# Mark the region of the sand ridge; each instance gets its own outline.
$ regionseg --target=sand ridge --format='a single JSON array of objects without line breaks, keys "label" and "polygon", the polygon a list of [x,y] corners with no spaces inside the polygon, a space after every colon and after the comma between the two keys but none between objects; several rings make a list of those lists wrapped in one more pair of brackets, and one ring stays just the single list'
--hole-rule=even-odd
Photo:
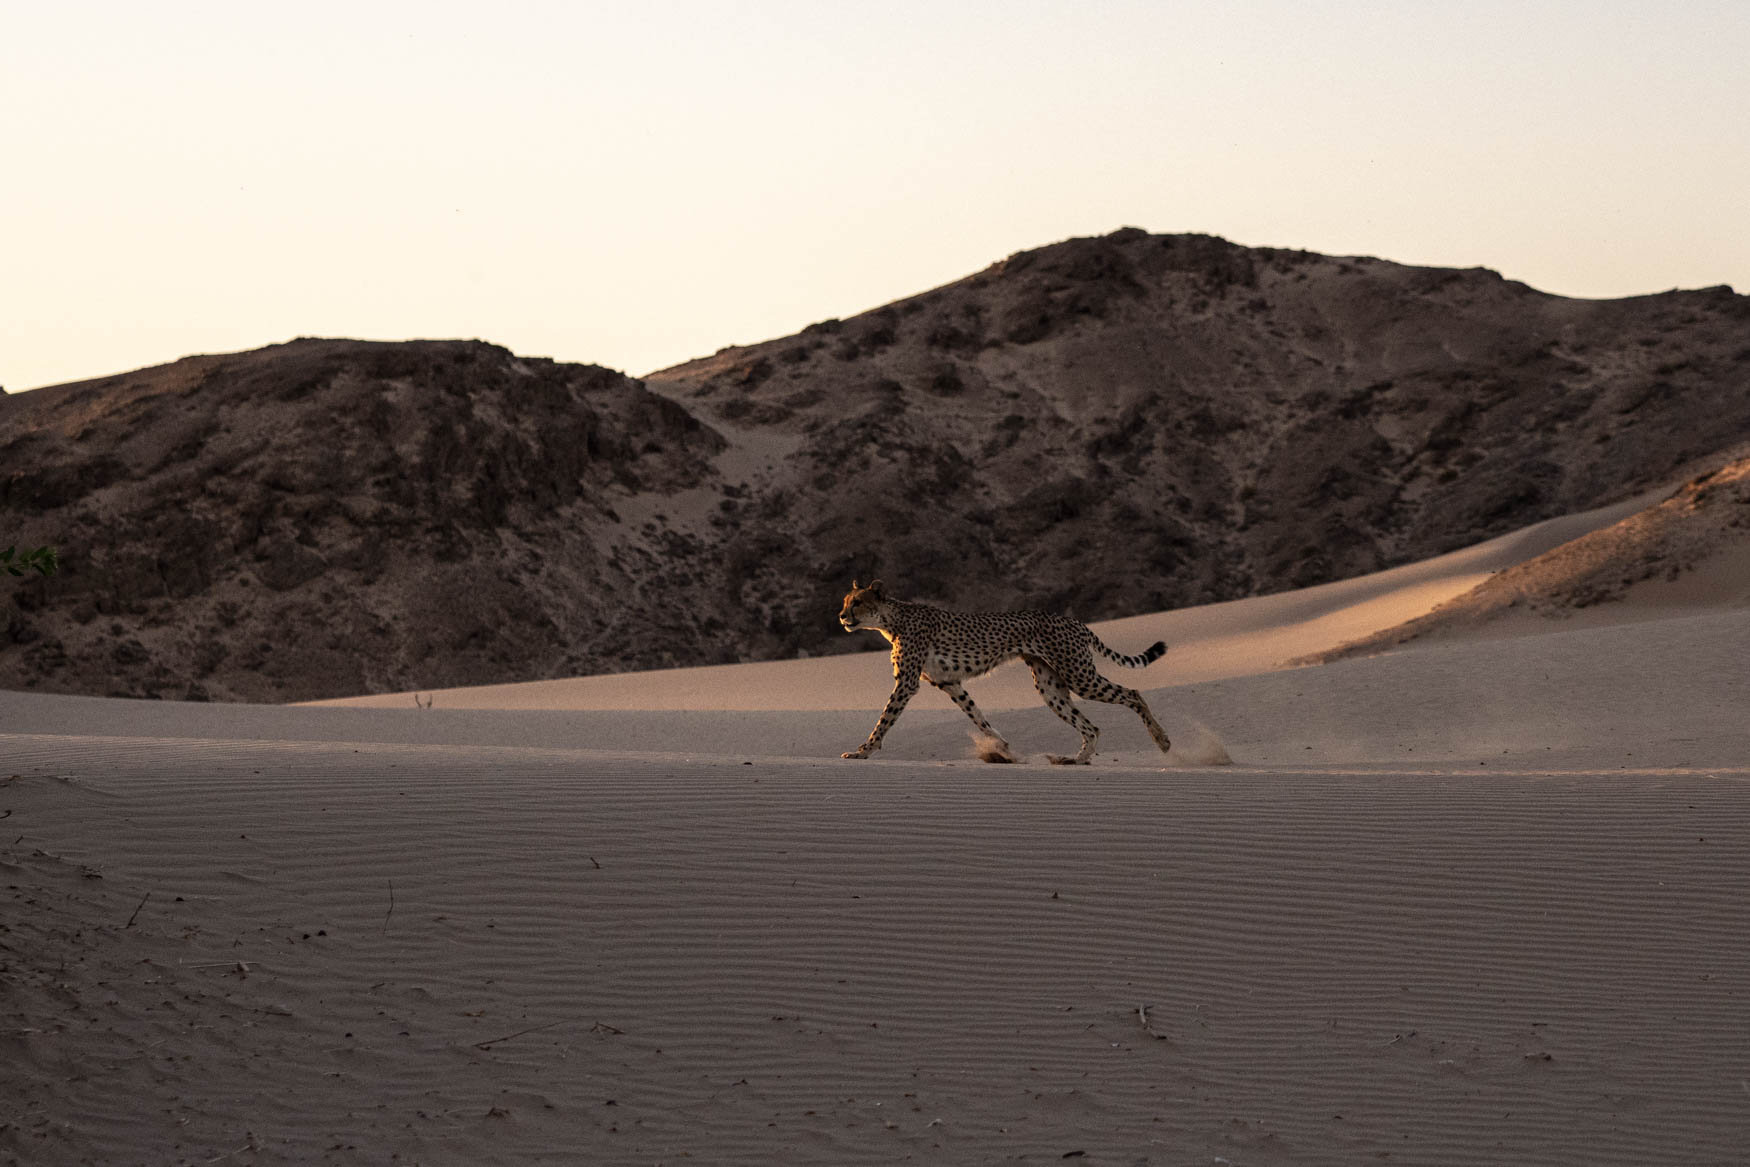
[{"label": "sand ridge", "polygon": [[1469,634],[1507,634],[1553,620],[1598,624],[1620,623],[1627,619],[1653,619],[1689,608],[1750,607],[1750,458],[1737,456],[1665,493],[1650,505],[1625,507],[1625,518],[1599,526],[1503,570],[1398,625],[1371,630],[1331,649],[1305,655],[1306,664],[1385,650],[1416,639],[1460,629]]}]

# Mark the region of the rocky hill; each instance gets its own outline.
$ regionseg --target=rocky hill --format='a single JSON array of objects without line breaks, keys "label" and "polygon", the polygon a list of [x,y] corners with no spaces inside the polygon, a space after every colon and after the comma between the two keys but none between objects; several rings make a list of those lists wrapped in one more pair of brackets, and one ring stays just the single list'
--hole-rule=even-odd
[{"label": "rocky hill", "polygon": [[1596,302],[1548,296],[1484,270],[1423,269],[1129,230],[1021,253],[959,282],[867,313],[632,380],[602,369],[526,359],[478,342],[305,341],[0,399],[0,519],[9,540],[58,543],[67,564],[61,576],[19,585],[0,653],[0,685],[59,691],[276,700],[867,648],[836,629],[836,602],[852,575],[880,574],[901,593],[960,606],[1050,606],[1090,619],[1285,590],[1437,554],[1555,514],[1588,508],[1713,465],[1750,434],[1750,299],[1723,288]]},{"label": "rocky hill", "polygon": [[583,670],[628,659],[594,647],[636,641],[647,661],[696,648],[695,629],[638,597],[672,566],[659,541],[624,534],[616,502],[700,487],[725,442],[683,409],[609,370],[523,359],[481,342],[372,343],[306,340],[235,356],[200,357],[125,375],[0,400],[0,524],[24,541],[60,544],[62,573],[19,585],[0,661],[0,684],[48,691],[272,701]]}]

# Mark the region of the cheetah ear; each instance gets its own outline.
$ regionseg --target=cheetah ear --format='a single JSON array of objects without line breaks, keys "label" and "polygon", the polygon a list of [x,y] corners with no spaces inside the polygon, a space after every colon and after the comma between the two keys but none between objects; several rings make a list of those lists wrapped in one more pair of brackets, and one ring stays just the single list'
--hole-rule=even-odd
[{"label": "cheetah ear", "polygon": [[854,592],[860,589],[860,585],[858,581],[854,578],[850,589]]},{"label": "cheetah ear", "polygon": [[884,585],[881,580],[875,579],[869,586],[868,590],[874,594],[877,599],[885,599]]}]

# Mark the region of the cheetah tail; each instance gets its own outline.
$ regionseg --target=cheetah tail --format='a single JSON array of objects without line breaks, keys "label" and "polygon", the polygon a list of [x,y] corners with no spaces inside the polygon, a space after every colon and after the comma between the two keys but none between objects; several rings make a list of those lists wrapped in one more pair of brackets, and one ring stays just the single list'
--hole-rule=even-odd
[{"label": "cheetah tail", "polygon": [[1095,635],[1090,631],[1091,643],[1095,650],[1107,658],[1123,666],[1133,668],[1142,668],[1152,663],[1166,653],[1167,645],[1163,642],[1158,641],[1140,654],[1132,655],[1121,654],[1108,647]]}]

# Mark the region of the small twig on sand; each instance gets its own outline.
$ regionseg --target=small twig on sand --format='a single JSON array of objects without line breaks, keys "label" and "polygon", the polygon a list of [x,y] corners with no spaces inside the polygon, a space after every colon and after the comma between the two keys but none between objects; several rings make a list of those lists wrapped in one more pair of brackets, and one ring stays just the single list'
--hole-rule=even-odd
[{"label": "small twig on sand", "polygon": [[230,1158],[244,1151],[256,1149],[257,1144],[251,1135],[250,1141],[231,1151],[206,1160],[207,1164],[217,1163]]},{"label": "small twig on sand", "polygon": [[475,1043],[475,1048],[484,1050],[494,1045],[531,1033],[555,1027],[576,1019],[563,1019],[561,1020],[530,1027],[519,1031],[486,1041]]},{"label": "small twig on sand", "polygon": [[250,970],[251,962],[240,960],[228,960],[224,961],[193,963],[180,966],[195,969],[217,967],[223,967],[235,970],[245,977]]},{"label": "small twig on sand", "polygon": [[388,882],[388,907],[382,929],[383,934],[385,935],[394,906],[393,882],[391,878]]},{"label": "small twig on sand", "polygon": [[132,927],[140,911],[149,899],[151,893],[149,890],[144,896],[124,926],[124,929]]},{"label": "small twig on sand", "polygon": [[1146,1033],[1158,1040],[1167,1040],[1167,1036],[1157,1032],[1152,1028],[1152,1023],[1148,1015],[1149,1004],[1140,1004],[1137,1010],[1140,1024]]}]

